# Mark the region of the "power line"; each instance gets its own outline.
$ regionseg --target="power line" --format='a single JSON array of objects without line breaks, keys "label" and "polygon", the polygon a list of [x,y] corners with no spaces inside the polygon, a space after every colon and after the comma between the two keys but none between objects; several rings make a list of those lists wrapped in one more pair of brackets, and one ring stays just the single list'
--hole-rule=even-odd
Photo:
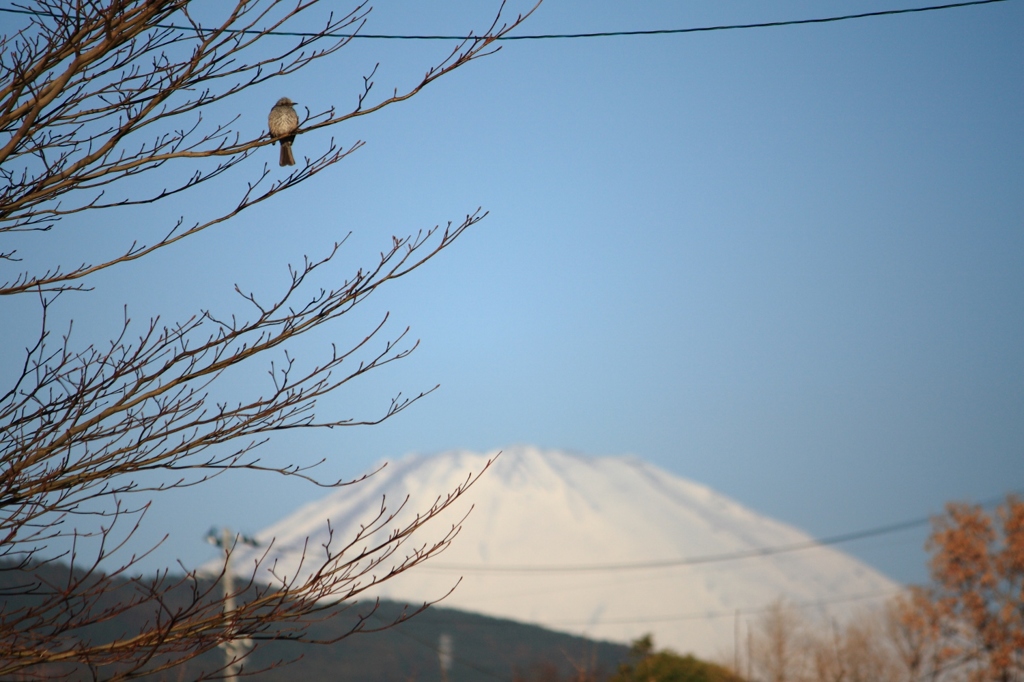
[{"label": "power line", "polygon": [[[774,609],[775,605],[759,606],[723,611],[693,612],[675,615],[631,618],[611,618],[607,619],[579,621],[547,621],[545,626],[584,626],[627,624],[634,624],[696,620],[711,620],[725,618],[734,618],[738,614],[746,616],[766,613]],[[808,609],[833,604],[853,602],[886,598],[899,594],[900,590],[888,590],[834,598],[800,602],[786,602],[786,606],[798,609]]]},{"label": "power line", "polygon": [[943,10],[1008,1],[1006,0],[973,0],[968,2],[960,2],[922,7],[868,12],[819,18],[766,22],[671,29],[662,29],[566,34],[550,34],[515,36],[501,36],[498,40],[574,39],[579,38],[662,35],[778,27],[799,25],[829,23],[856,19]]},{"label": "power line", "polygon": [[[1010,0],[972,0],[920,7],[876,11],[807,19],[783,20],[779,21],[667,29],[548,34],[506,35],[494,37],[498,41],[542,40],[669,35],[732,30],[752,29],[828,23],[859,19],[936,11],[1006,2]],[[463,41],[479,39],[483,36],[465,35],[390,34],[293,32],[285,31],[265,31],[249,29],[236,31],[227,31],[227,33],[309,38],[315,37],[380,40],[422,40]],[[58,17],[51,13],[14,8],[0,8],[0,12]],[[177,30],[194,30],[191,26],[179,26],[172,24],[158,24],[154,28]]]},{"label": "power line", "polygon": [[678,559],[638,562],[599,564],[525,566],[482,566],[451,564],[425,564],[420,570],[431,568],[436,570],[505,573],[565,573],[588,572],[610,572],[655,569],[725,562],[757,557],[764,557],[816,548],[900,531],[927,525],[931,519],[928,517],[866,530],[779,546],[756,548],[725,553]]},{"label": "power line", "polygon": [[[564,565],[521,565],[491,566],[452,564],[425,564],[418,570],[459,571],[479,573],[563,573],[614,572],[668,568],[725,562],[801,551],[894,533],[928,525],[933,517],[927,516],[910,520],[837,535],[778,546],[755,548],[726,553],[676,559],[619,563]],[[980,503],[985,508],[993,506],[1004,500],[1006,496],[999,496]]]}]

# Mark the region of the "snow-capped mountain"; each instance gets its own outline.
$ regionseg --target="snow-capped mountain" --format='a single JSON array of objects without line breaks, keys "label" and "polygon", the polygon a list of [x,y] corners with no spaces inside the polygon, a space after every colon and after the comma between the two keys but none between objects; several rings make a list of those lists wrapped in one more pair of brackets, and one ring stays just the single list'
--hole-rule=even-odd
[{"label": "snow-capped mountain", "polygon": [[[435,559],[378,587],[377,595],[417,603],[441,597],[462,578],[456,590],[442,602],[445,606],[533,623],[594,638],[626,642],[651,631],[657,645],[704,656],[720,656],[733,650],[737,609],[745,622],[755,611],[782,597],[794,604],[818,603],[838,616],[864,598],[892,595],[899,586],[874,570],[838,550],[829,547],[721,560],[723,556],[808,542],[812,538],[797,529],[757,514],[701,485],[673,475],[634,458],[592,458],[528,447],[508,448],[462,499],[419,533],[417,546],[441,536],[473,506],[453,546]],[[327,538],[329,519],[335,547],[375,517],[385,494],[389,508],[410,496],[402,517],[407,519],[459,485],[498,454],[454,451],[430,456],[413,455],[392,464],[362,483],[342,488],[302,508],[257,535],[264,544],[273,540],[271,555],[278,575],[295,575],[304,545],[313,556]],[[232,561],[241,573],[265,550],[239,548]]]}]

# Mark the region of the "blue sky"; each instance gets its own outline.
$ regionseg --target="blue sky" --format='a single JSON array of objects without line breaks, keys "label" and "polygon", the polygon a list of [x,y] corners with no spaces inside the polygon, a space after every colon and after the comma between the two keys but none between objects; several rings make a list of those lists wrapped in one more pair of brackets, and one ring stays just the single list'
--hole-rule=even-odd
[{"label": "blue sky", "polygon": [[[456,448],[487,450],[521,442],[597,455],[632,454],[720,491],[754,509],[823,537],[937,513],[948,500],[986,500],[1024,487],[1024,42],[1024,0],[984,6],[818,25],[663,36],[509,42],[500,52],[444,78],[410,101],[372,117],[298,138],[296,156],[316,155],[331,139],[367,144],[333,170],[241,218],[138,265],[96,279],[97,291],[62,303],[84,339],[106,338],[126,302],[136,318],[180,319],[201,307],[240,312],[230,286],[270,292],[283,283],[287,264],[318,255],[351,230],[336,276],[369,262],[391,237],[464,217],[481,205],[491,215],[430,264],[371,300],[359,316],[306,340],[298,349],[312,359],[331,342],[355,338],[387,310],[393,334],[408,326],[422,345],[409,359],[381,370],[320,404],[322,414],[374,416],[396,392],[415,393],[440,383],[440,390],[380,427],[286,434],[264,447],[264,458],[328,457],[323,476],[357,476],[379,459]],[[927,4],[922,2],[697,0],[684,3],[547,0],[518,33],[634,30],[795,19]],[[190,566],[213,555],[201,538],[211,524],[255,532],[322,492],[299,483],[241,474],[157,500],[147,521],[149,535],[172,534],[145,567],[181,560]],[[362,76],[377,62],[380,91],[410,84],[451,46],[435,42],[361,41],[307,70],[240,97],[240,129],[265,129],[268,106],[284,94],[315,111],[352,105]],[[369,33],[457,33],[484,28],[498,3],[379,3],[370,15]],[[926,579],[923,529],[843,546],[901,582]],[[68,258],[120,243],[141,224],[94,221],[49,248]],[[238,175],[212,193],[143,216],[154,225],[176,211],[195,216],[235,196],[245,179]],[[20,331],[36,324],[31,305],[10,306]]]}]

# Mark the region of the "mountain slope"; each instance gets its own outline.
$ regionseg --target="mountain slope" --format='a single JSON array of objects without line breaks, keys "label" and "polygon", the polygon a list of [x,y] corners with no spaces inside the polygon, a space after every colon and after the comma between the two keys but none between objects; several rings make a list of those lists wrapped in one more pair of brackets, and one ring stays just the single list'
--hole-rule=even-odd
[{"label": "mountain slope", "polygon": [[[422,542],[441,534],[473,505],[473,510],[451,548],[435,560],[380,586],[380,596],[412,602],[437,599],[463,578],[444,606],[529,622],[594,638],[627,642],[650,631],[659,645],[707,657],[731,653],[735,634],[735,613],[763,607],[781,596],[794,603],[826,603],[830,613],[839,615],[864,596],[886,596],[898,588],[892,581],[840,551],[828,547],[752,558],[677,565],[680,559],[707,557],[810,541],[804,532],[757,514],[707,488],[632,458],[589,458],[528,447],[507,448],[459,504],[425,532]],[[339,490],[304,507],[257,535],[265,543],[273,538],[278,574],[296,572],[303,544],[314,547],[326,540],[327,518],[339,539],[373,518],[385,494],[389,502],[410,496],[409,515],[458,485],[497,454],[454,451],[431,456],[411,456],[390,465],[364,483]],[[255,550],[238,550],[236,566],[253,565]]]}]

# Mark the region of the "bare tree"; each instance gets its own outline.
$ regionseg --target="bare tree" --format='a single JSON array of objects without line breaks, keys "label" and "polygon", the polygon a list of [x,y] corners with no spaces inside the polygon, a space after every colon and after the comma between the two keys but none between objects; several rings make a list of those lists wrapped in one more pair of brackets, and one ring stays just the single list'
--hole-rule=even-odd
[{"label": "bare tree", "polygon": [[780,600],[767,609],[760,619],[749,652],[755,679],[761,682],[863,682],[883,680],[914,682],[1024,682],[1024,502],[1012,495],[991,515],[978,505],[950,503],[944,515],[933,518],[933,530],[929,539],[931,584],[925,587],[912,587],[890,600],[883,611],[863,611],[847,621],[810,622]]},{"label": "bare tree", "polygon": [[806,651],[805,623],[796,610],[781,598],[769,606],[760,618],[758,624],[758,629],[753,639],[752,649],[749,653],[758,679],[768,682],[796,682],[802,679],[807,666]]},{"label": "bare tree", "polygon": [[[197,575],[130,577],[139,557],[126,551],[126,540],[136,533],[151,495],[242,469],[302,478],[318,486],[340,486],[344,482],[318,480],[307,465],[259,460],[253,452],[275,431],[379,423],[423,396],[397,397],[378,416],[360,419],[318,414],[317,400],[376,368],[406,357],[416,346],[401,333],[379,342],[384,323],[366,330],[350,348],[331,347],[306,370],[288,352],[293,341],[337,321],[380,287],[418,268],[486,215],[478,210],[456,224],[390,239],[378,260],[321,290],[310,285],[343,246],[338,242],[293,268],[287,286],[269,301],[235,287],[245,311],[225,318],[202,308],[182,322],[133,324],[128,314],[105,342],[81,342],[68,328],[56,334],[51,322],[58,298],[88,295],[94,275],[148,256],[225,222],[328,169],[360,146],[302,140],[307,157],[285,176],[255,155],[276,142],[263,131],[251,138],[236,128],[240,117],[206,121],[217,105],[260,85],[330,61],[363,25],[369,9],[361,5],[342,17],[322,12],[317,0],[236,0],[231,3],[194,3],[187,0],[41,0],[17,7],[22,27],[0,41],[0,233],[9,239],[0,251],[6,274],[0,292],[9,302],[28,295],[38,302],[39,332],[19,358],[12,382],[0,395],[0,573],[20,577],[6,583],[6,606],[0,612],[0,676],[126,678],[163,671],[234,640],[308,639],[308,625],[332,607],[442,551],[457,533],[457,523],[435,543],[414,546],[413,534],[465,491],[472,478],[445,497],[425,502],[415,520],[392,530],[396,508],[382,505],[375,521],[305,557],[309,578],[278,576],[270,585],[240,579],[228,596],[235,607],[226,612],[220,586]],[[238,194],[225,211],[171,220],[156,238],[137,237],[91,262],[22,266],[17,239],[60,240],[83,216],[102,211],[113,222],[125,207],[160,203],[183,211],[182,197],[216,180],[220,195]],[[301,135],[364,116],[414,96],[434,80],[496,49],[496,41],[530,13],[505,21],[499,9],[492,25],[458,45],[411,86],[376,98],[370,72],[349,110],[306,111],[295,134]],[[226,371],[269,369],[270,383],[264,393],[245,393],[224,381]],[[134,631],[101,634],[103,624],[126,614],[135,618]],[[74,565],[70,572],[52,573],[54,558]],[[364,617],[351,631],[371,630]],[[292,30],[317,21],[315,32]],[[204,673],[223,677],[227,665]],[[54,557],[54,547],[72,547]]]},{"label": "bare tree", "polygon": [[833,618],[828,627],[816,627],[808,640],[811,674],[808,678],[819,682],[872,682],[879,680],[899,681],[901,672],[896,652],[885,634],[882,613],[872,610],[861,610],[843,623]]}]

